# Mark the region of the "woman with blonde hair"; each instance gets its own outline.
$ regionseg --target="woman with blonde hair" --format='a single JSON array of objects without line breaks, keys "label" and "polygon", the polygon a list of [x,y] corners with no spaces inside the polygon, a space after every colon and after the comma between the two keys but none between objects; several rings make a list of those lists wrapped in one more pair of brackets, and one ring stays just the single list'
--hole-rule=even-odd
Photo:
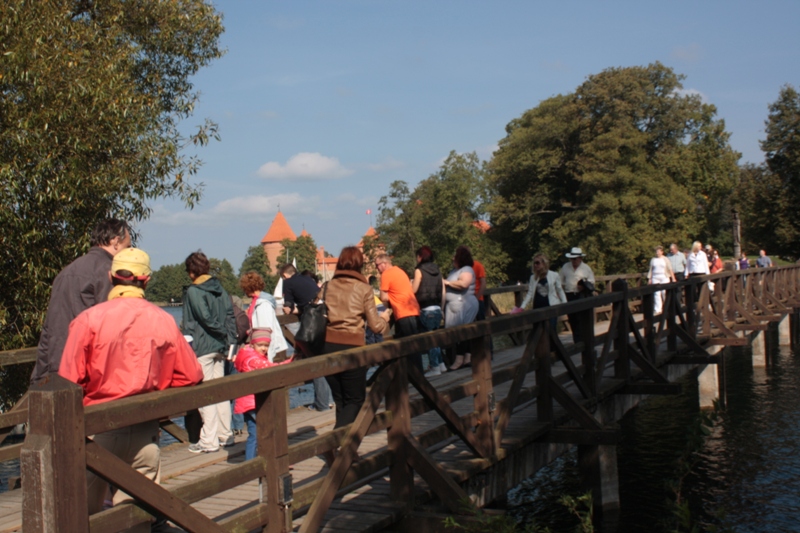
[{"label": "woman with blonde hair", "polygon": [[[562,286],[560,276],[555,272],[549,269],[549,259],[544,253],[538,253],[533,257],[532,264],[532,274],[530,278],[528,291],[520,307],[516,307],[512,309],[511,313],[517,313],[523,311],[533,300],[533,309],[551,306],[567,302],[567,298]],[[556,328],[556,320],[554,317],[551,322],[551,327]]]}]

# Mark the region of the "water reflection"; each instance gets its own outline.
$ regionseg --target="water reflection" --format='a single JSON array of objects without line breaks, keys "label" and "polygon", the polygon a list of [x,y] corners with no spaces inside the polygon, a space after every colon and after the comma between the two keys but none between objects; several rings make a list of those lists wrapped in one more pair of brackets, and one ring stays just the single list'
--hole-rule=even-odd
[{"label": "water reflection", "polygon": [[[750,347],[732,348],[725,351],[728,406],[723,409],[713,430],[693,456],[691,472],[680,483],[682,497],[688,499],[693,518],[698,522],[701,532],[717,526],[738,532],[800,531],[797,521],[800,510],[800,357],[787,347],[778,347],[776,337],[770,341],[770,367],[753,369]],[[629,413],[621,422],[622,440],[617,449],[622,507],[619,531],[674,531],[676,527],[673,515],[676,483],[681,476],[681,458],[690,444],[699,411],[697,381],[687,380],[681,395],[651,398]],[[535,521],[556,531],[570,531],[576,523],[556,501],[562,494],[579,495],[580,489],[575,453],[564,457],[508,493],[510,511],[524,522]]]}]

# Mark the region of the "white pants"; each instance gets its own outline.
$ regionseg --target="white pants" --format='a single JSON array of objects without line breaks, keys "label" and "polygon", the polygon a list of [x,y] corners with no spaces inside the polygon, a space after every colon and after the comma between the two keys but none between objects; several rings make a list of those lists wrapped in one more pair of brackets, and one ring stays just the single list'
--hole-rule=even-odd
[{"label": "white pants", "polygon": [[[226,401],[199,408],[199,412],[203,421],[199,444],[204,448],[215,449],[220,446],[220,441],[226,441],[232,436],[231,425],[231,412],[230,401]],[[205,382],[224,377],[224,356],[219,353],[211,353],[198,357],[198,361],[202,369]]]}]

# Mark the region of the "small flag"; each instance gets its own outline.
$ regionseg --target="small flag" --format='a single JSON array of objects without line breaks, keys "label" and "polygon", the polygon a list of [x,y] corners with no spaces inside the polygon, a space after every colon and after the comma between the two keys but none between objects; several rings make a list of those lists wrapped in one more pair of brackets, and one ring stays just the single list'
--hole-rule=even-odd
[{"label": "small flag", "polygon": [[367,209],[366,212],[367,215],[371,215],[372,212],[371,209]]}]

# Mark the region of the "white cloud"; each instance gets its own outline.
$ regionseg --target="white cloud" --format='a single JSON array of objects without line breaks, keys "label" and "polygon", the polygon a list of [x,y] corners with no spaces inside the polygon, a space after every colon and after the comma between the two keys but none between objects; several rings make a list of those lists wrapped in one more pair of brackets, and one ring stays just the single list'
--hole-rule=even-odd
[{"label": "white cloud", "polygon": [[288,179],[311,180],[320,180],[340,178],[352,174],[352,170],[345,168],[337,158],[324,156],[320,153],[302,152],[291,157],[284,166],[276,162],[268,162],[261,166],[257,173],[261,178],[283,180]]},{"label": "white cloud", "polygon": [[181,226],[216,227],[226,225],[235,220],[246,220],[252,222],[269,222],[277,212],[279,206],[281,211],[287,215],[307,215],[314,214],[320,206],[320,200],[319,196],[305,197],[297,193],[271,195],[252,195],[236,197],[223,200],[207,210],[190,210],[170,211],[165,205],[159,204],[154,207],[150,221],[171,226]]}]

